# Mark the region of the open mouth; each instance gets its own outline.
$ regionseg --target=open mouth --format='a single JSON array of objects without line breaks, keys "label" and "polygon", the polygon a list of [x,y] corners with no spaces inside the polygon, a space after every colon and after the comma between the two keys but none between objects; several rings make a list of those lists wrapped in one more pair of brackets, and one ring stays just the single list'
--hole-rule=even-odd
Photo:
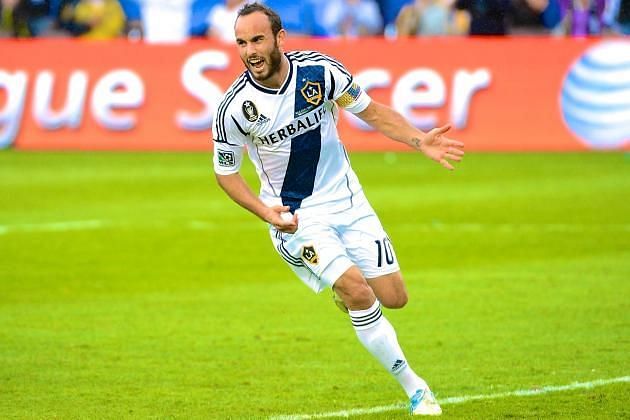
[{"label": "open mouth", "polygon": [[256,70],[260,70],[262,69],[264,65],[264,61],[262,58],[256,57],[255,58],[251,58],[249,59],[249,63],[252,68]]}]

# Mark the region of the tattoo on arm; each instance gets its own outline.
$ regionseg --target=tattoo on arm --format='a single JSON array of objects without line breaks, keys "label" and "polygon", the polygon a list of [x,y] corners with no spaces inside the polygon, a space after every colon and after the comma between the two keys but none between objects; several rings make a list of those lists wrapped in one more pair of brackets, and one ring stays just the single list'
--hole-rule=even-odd
[{"label": "tattoo on arm", "polygon": [[418,148],[421,146],[421,140],[419,138],[415,137],[411,139],[412,146],[413,145]]}]

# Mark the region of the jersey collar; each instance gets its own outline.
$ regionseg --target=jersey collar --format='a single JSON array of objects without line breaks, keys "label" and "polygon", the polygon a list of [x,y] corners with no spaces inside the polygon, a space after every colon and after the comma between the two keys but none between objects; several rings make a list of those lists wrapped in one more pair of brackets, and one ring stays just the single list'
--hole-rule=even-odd
[{"label": "jersey collar", "polygon": [[264,86],[255,81],[255,80],[251,75],[249,70],[246,71],[246,76],[249,82],[257,89],[265,93],[270,94],[276,95],[283,94],[289,86],[292,77],[293,69],[293,64],[291,59],[285,54],[283,55],[288,59],[289,66],[289,70],[287,74],[286,78],[280,89],[272,89]]}]

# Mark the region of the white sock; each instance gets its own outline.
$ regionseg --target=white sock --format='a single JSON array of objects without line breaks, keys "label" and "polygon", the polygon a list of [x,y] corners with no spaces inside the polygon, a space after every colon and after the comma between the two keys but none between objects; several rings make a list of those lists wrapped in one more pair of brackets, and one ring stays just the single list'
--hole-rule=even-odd
[{"label": "white sock", "polygon": [[408,365],[405,357],[398,343],[396,334],[394,329],[390,322],[385,318],[381,311],[380,303],[377,299],[370,309],[354,311],[350,309],[349,313],[352,323],[359,340],[366,348],[399,382],[410,398],[418,389],[428,388],[426,382],[416,374]]}]

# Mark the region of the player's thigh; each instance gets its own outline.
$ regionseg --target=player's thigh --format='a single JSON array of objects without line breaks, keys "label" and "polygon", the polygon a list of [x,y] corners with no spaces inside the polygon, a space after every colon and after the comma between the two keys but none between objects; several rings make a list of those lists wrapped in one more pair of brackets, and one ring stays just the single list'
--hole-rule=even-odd
[{"label": "player's thigh", "polygon": [[318,293],[326,287],[331,287],[353,264],[335,230],[324,224],[316,223],[302,222],[295,234],[281,233],[272,228],[270,232],[272,241],[277,252],[305,284]]},{"label": "player's thigh", "polygon": [[371,212],[353,222],[350,226],[344,227],[341,231],[341,235],[346,251],[352,260],[359,268],[366,279],[372,279],[398,272],[400,269],[394,247],[386,232],[384,230],[377,216]]},{"label": "player's thigh", "polygon": [[358,220],[343,231],[342,235],[348,254],[361,271],[376,295],[383,305],[390,308],[398,308],[404,306],[407,301],[407,294],[393,244],[384,230],[378,218],[372,211],[365,216]]}]

